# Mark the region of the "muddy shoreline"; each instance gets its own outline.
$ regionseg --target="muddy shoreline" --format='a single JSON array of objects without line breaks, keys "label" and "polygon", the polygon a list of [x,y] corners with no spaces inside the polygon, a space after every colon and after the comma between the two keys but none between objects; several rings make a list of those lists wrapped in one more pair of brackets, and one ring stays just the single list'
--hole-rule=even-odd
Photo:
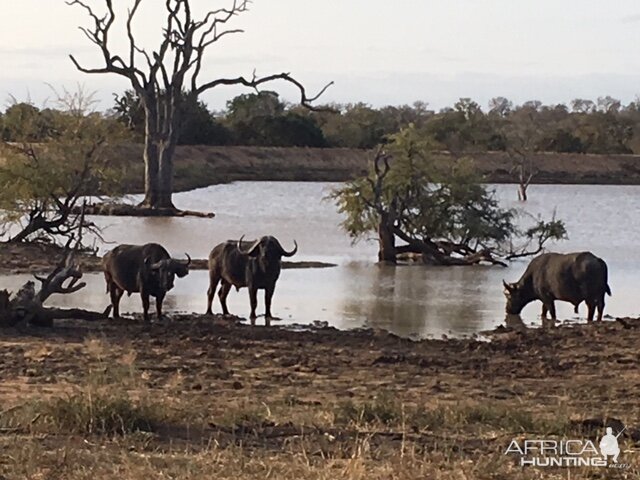
[{"label": "muddy shoreline", "polygon": [[[118,471],[128,479],[173,472],[174,478],[263,478],[266,474],[281,478],[434,478],[493,478],[510,479],[567,478],[567,469],[520,468],[517,459],[503,454],[513,438],[585,438],[597,442],[606,424],[627,427],[619,439],[624,450],[634,450],[640,441],[640,410],[635,393],[640,386],[639,361],[640,319],[627,319],[544,330],[504,331],[488,342],[465,339],[411,341],[380,330],[339,331],[331,327],[299,332],[277,327],[251,327],[231,318],[173,315],[170,321],[145,326],[138,320],[96,323],[65,321],[50,329],[5,330],[0,339],[0,401],[3,405],[1,437],[0,474],[19,479],[57,467],[67,479],[83,478],[82,471],[100,472],[106,478]],[[122,394],[133,402],[161,402],[166,420],[143,434],[107,435],[86,432],[73,423],[55,423],[59,398],[75,398],[99,380],[109,387],[93,395],[112,395],[126,386]],[[40,417],[25,427],[19,413],[32,398],[47,405],[47,423]],[[626,454],[631,467],[613,478],[634,478],[640,471],[637,457]],[[602,471],[590,468],[572,471],[572,478],[601,478]],[[31,451],[29,463],[21,462],[16,449]]]},{"label": "muddy shoreline", "polygon": [[[24,273],[39,274],[51,272],[62,257],[64,251],[59,247],[53,245],[24,243],[20,244],[12,244],[0,243],[0,275],[26,274]],[[80,253],[78,257],[83,273],[102,272],[101,257],[88,253]],[[338,266],[332,263],[313,261],[282,261],[282,269],[327,268]],[[190,268],[194,270],[208,270],[208,261],[204,259],[193,259]]]}]

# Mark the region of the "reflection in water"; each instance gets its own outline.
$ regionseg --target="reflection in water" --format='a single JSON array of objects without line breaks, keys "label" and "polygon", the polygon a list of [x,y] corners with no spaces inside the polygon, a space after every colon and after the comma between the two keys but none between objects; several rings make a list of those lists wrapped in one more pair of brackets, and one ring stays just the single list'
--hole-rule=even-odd
[{"label": "reflection in water", "polygon": [[523,321],[522,317],[518,314],[505,314],[505,326],[516,331],[523,332],[527,330],[527,327]]},{"label": "reflection in water", "polygon": [[[93,220],[103,227],[106,240],[117,243],[161,242],[175,256],[183,258],[186,251],[194,258],[205,258],[216,243],[245,235],[249,238],[267,234],[274,234],[287,246],[296,238],[301,251],[293,260],[316,260],[338,263],[340,267],[327,269],[284,270],[277,285],[273,303],[274,314],[286,322],[309,323],[315,320],[326,321],[339,328],[353,328],[365,325],[388,329],[400,335],[439,336],[443,334],[471,334],[492,328],[504,322],[505,302],[501,280],[517,281],[529,260],[516,261],[508,268],[493,266],[454,267],[408,266],[376,266],[376,242],[364,242],[353,246],[339,227],[341,218],[332,204],[323,200],[334,183],[240,182],[177,194],[174,199],[178,207],[195,210],[213,210],[218,215],[213,219],[187,218],[138,218],[98,217]],[[556,247],[559,252],[590,250],[607,261],[613,296],[607,298],[606,314],[617,316],[638,316],[640,308],[636,303],[636,287],[640,282],[640,260],[635,239],[640,237],[640,186],[607,186],[535,185],[530,188],[530,198],[525,207],[530,214],[548,217],[557,209],[557,217],[565,220],[570,238]],[[206,309],[207,272],[194,270],[184,279],[180,279],[165,300],[166,311],[202,312]],[[97,273],[84,276],[89,286],[76,294],[51,298],[55,305],[103,310],[108,303],[103,276]],[[247,290],[232,291],[228,298],[230,312],[246,317],[250,313]],[[522,208],[515,200],[515,185],[502,185],[494,187],[503,206]],[[540,303],[534,302],[526,307],[521,314],[525,324],[540,324]],[[30,276],[0,277],[0,288],[18,289]],[[142,311],[139,295],[123,298],[122,311]],[[576,318],[571,305],[556,301],[558,317],[567,320]],[[261,293],[258,312],[265,311]],[[214,311],[221,311],[216,297]],[[114,247],[109,243],[104,250]]]},{"label": "reflection in water", "polygon": [[365,325],[373,327],[389,329],[402,336],[420,336],[456,333],[475,333],[482,320],[477,313],[492,308],[480,291],[487,285],[488,272],[497,267],[439,267],[417,266],[360,265],[352,268],[351,274],[361,279],[365,287],[360,295],[353,295],[345,298],[342,308],[346,315],[353,318],[365,319]]}]

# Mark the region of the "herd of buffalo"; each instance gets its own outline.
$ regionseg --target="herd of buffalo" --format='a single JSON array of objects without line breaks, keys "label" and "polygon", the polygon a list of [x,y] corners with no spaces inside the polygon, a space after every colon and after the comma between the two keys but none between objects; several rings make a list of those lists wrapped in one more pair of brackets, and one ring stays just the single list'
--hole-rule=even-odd
[{"label": "herd of buffalo", "polygon": [[[257,289],[265,289],[265,317],[267,326],[271,319],[271,302],[277,280],[280,274],[282,257],[291,257],[297,253],[297,242],[291,252],[286,251],[274,236],[264,236],[252,242],[235,241],[231,240],[217,245],[211,252],[208,259],[210,285],[208,291],[208,302],[207,313],[212,314],[212,304],[216,289],[220,282],[218,293],[224,315],[229,315],[226,299],[231,287],[240,288],[247,287],[249,291],[251,310],[250,318],[253,325],[256,319]],[[155,297],[157,317],[162,318],[162,303],[167,292],[173,288],[175,276],[182,278],[188,274],[191,260],[187,254],[187,261],[173,259],[164,247],[156,243],[150,243],[143,245],[120,245],[104,255],[102,263],[107,289],[110,295],[114,318],[119,316],[119,302],[125,291],[129,295],[134,292],[139,292],[142,300],[144,321],[149,322],[150,297]]]},{"label": "herd of buffalo", "polygon": [[[596,310],[598,322],[602,320],[605,303],[605,294],[611,295],[606,262],[589,252],[567,253],[544,253],[533,259],[520,279],[514,283],[504,282],[507,314],[519,315],[525,306],[535,300],[542,301],[542,318],[546,320],[548,312],[556,320],[555,300],[572,303],[577,314],[579,304],[584,301],[588,307],[587,320],[592,321]],[[291,257],[297,253],[298,247],[296,241],[293,251],[286,251],[274,236],[264,236],[252,242],[230,240],[215,246],[208,257],[209,285],[207,296],[207,314],[212,314],[212,305],[216,290],[220,284],[218,292],[223,314],[229,315],[226,300],[231,288],[248,288],[251,308],[250,319],[253,326],[256,319],[257,289],[265,289],[265,319],[268,326],[272,318],[271,303],[277,280],[280,274],[282,257]],[[156,243],[150,243],[143,245],[120,245],[107,253],[103,259],[103,268],[108,292],[110,296],[114,317],[119,317],[119,303],[123,293],[139,292],[142,300],[144,321],[149,322],[150,297],[155,297],[157,317],[162,318],[162,303],[167,292],[173,288],[175,276],[182,278],[189,273],[190,257],[185,260],[173,259],[164,247]]]}]

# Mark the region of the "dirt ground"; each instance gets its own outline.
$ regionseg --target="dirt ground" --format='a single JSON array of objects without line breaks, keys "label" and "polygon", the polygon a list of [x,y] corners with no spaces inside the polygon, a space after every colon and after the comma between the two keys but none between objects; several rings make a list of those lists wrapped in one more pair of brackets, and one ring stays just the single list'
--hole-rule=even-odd
[{"label": "dirt ground", "polygon": [[[466,339],[411,341],[377,330],[338,331],[332,328],[301,330],[245,325],[235,318],[178,316],[146,326],[137,319],[95,323],[61,322],[51,329],[26,328],[0,331],[0,479],[204,478],[419,479],[640,478],[640,456],[634,451],[640,439],[639,369],[640,320],[627,319],[552,329],[518,331],[502,328],[491,334],[491,341]],[[626,428],[620,439],[626,468],[523,468],[505,451],[513,438],[601,438],[605,424]]]}]

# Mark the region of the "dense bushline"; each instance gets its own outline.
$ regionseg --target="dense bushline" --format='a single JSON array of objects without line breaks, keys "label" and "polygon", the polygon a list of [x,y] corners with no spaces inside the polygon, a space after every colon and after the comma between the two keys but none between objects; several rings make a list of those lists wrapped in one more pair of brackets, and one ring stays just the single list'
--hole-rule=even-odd
[{"label": "dense bushline", "polygon": [[[327,105],[326,111],[311,111],[303,107],[284,103],[275,92],[264,91],[238,96],[228,102],[225,111],[211,112],[201,100],[187,102],[178,144],[194,145],[291,146],[370,148],[387,141],[389,136],[412,124],[439,149],[460,152],[504,151],[517,155],[540,152],[616,154],[640,153],[640,100],[625,105],[610,97],[602,97],[595,102],[578,98],[569,104],[545,105],[537,101],[516,105],[504,98],[494,98],[485,109],[469,98],[460,99],[454,106],[435,112],[422,102],[406,105],[375,108],[363,103]],[[32,141],[46,140],[54,134],[55,109],[39,109],[27,103],[16,103],[0,113],[0,134],[3,140],[12,141],[22,136],[21,125],[37,123],[38,127],[32,134]],[[134,93],[129,91],[117,97],[112,112],[142,139],[144,118],[140,104]]]}]

